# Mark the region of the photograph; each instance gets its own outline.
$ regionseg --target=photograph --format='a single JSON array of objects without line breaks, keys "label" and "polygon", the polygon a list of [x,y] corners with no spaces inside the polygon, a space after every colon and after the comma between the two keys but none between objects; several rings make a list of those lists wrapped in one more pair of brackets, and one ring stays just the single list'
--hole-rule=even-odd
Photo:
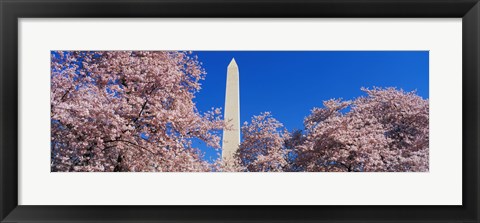
[{"label": "photograph", "polygon": [[51,50],[50,55],[50,172],[429,172],[429,51],[211,51],[207,50],[145,51]]}]

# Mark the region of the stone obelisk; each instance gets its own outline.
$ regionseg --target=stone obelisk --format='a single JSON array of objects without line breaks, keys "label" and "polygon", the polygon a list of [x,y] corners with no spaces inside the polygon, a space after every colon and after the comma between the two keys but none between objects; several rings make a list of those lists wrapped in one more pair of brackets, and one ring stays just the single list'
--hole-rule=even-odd
[{"label": "stone obelisk", "polygon": [[228,66],[227,71],[226,92],[225,101],[224,120],[226,121],[229,128],[223,131],[222,150],[222,159],[228,163],[232,160],[234,155],[237,150],[240,143],[240,120],[239,87],[239,71],[238,67],[234,58],[233,58]]}]

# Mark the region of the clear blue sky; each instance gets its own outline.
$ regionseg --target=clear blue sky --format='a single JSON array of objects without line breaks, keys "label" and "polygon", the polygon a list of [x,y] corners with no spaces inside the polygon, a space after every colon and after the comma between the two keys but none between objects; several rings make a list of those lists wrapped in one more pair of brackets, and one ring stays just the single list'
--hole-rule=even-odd
[{"label": "clear blue sky", "polygon": [[[335,98],[352,99],[362,95],[361,87],[396,87],[408,91],[417,90],[417,94],[424,98],[429,98],[429,51],[424,51],[195,51],[207,73],[206,78],[202,83],[202,89],[197,95],[195,100],[198,109],[202,112],[206,111],[213,107],[224,107],[226,75],[227,67],[233,57],[239,66],[240,78],[240,113],[241,122],[250,121],[251,117],[265,111],[270,111],[274,117],[284,124],[289,131],[303,128],[303,120],[310,112],[313,107],[321,107],[324,100]],[[195,143],[205,154],[206,160],[215,160],[218,152],[196,141]]]}]

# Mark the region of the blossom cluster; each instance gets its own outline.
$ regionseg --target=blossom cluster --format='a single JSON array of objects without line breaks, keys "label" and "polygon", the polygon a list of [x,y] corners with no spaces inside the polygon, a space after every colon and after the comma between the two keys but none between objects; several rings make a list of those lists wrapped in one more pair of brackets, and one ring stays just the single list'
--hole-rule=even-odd
[{"label": "blossom cluster", "polygon": [[218,108],[203,114],[199,113],[193,101],[195,95],[201,88],[200,81],[204,79],[205,73],[197,59],[188,52],[166,51],[97,51],[93,52],[79,51],[60,51],[52,53],[51,62],[51,171],[58,171],[210,171],[211,167],[209,163],[203,160],[199,151],[191,146],[192,139],[200,139],[213,148],[220,148],[220,134],[224,124]]},{"label": "blossom cluster", "polygon": [[242,128],[243,140],[237,154],[237,159],[246,166],[248,171],[283,171],[334,172],[424,172],[429,170],[429,105],[428,100],[423,99],[413,92],[407,92],[393,88],[375,88],[371,89],[361,89],[367,94],[352,101],[336,99],[325,101],[322,108],[314,108],[309,116],[304,119],[304,129],[289,133],[279,127],[283,126],[268,113],[254,117],[250,124],[246,123]]}]

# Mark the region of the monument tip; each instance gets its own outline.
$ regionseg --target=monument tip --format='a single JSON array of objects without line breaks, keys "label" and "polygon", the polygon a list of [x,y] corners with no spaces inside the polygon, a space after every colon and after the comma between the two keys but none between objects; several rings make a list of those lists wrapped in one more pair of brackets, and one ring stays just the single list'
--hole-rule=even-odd
[{"label": "monument tip", "polygon": [[230,61],[229,67],[232,66],[236,66],[237,68],[237,64],[234,58],[232,58],[231,63]]}]

